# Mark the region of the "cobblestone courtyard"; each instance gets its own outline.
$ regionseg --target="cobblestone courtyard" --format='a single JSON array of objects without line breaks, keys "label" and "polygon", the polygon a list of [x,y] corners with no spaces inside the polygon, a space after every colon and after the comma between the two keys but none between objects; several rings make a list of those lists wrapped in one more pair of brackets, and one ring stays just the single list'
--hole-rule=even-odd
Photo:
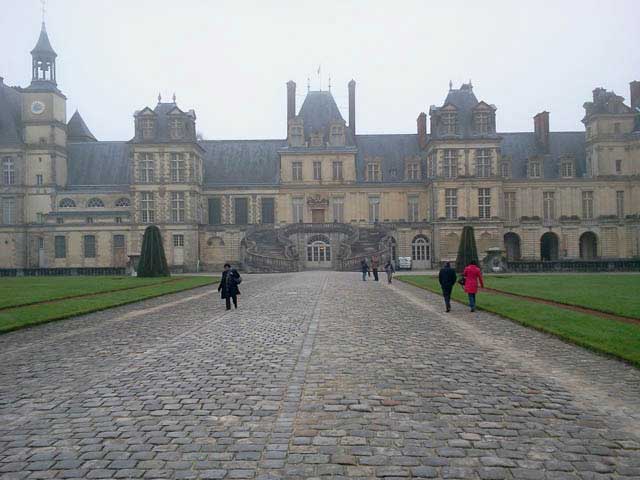
[{"label": "cobblestone courtyard", "polygon": [[640,371],[483,312],[471,314],[457,304],[452,314],[443,315],[440,298],[407,285],[361,282],[357,273],[312,272],[246,277],[238,311],[226,312],[212,286],[0,336],[0,477],[5,478],[141,478],[264,479],[291,478],[612,479],[640,479]]}]

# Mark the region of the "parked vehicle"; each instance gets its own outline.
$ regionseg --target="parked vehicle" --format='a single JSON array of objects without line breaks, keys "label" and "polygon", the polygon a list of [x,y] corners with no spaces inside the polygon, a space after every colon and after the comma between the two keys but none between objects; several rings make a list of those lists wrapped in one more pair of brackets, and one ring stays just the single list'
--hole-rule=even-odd
[{"label": "parked vehicle", "polygon": [[411,270],[412,268],[412,258],[410,257],[398,257],[397,264],[397,268],[398,270],[402,269],[407,270]]}]

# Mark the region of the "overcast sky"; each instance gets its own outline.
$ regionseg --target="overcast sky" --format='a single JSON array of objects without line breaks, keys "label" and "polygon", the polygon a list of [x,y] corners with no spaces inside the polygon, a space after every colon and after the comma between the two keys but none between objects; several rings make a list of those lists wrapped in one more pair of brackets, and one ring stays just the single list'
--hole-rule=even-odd
[{"label": "overcast sky", "polygon": [[[477,98],[497,106],[498,131],[532,131],[532,115],[548,109],[552,130],[582,130],[583,103],[590,99],[593,87],[602,86],[628,99],[629,80],[640,80],[640,1],[634,0],[437,1],[358,1],[338,0],[296,1],[114,0],[48,0],[45,19],[51,42],[58,55],[58,86],[68,98],[68,117],[78,108],[94,134],[101,140],[129,140],[133,132],[133,111],[156,104],[159,91],[167,102],[175,91],[181,109],[196,109],[198,130],[208,139],[285,138],[286,82],[291,79],[297,83],[298,109],[305,97],[308,76],[313,90],[321,88],[316,69],[320,64],[322,89],[327,89],[329,74],[335,99],[347,120],[347,81],[356,79],[357,133],[414,133],[417,114],[444,100],[450,79],[456,88],[471,78]],[[30,81],[30,54],[40,31],[41,7],[39,0],[0,0],[0,73],[6,84],[26,86]]]}]

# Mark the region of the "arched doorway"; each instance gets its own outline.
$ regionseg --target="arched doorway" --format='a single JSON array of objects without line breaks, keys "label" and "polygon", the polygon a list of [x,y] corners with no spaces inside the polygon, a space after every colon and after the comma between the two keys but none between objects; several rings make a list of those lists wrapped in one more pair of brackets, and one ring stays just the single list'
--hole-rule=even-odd
[{"label": "arched doorway", "polygon": [[314,235],[308,239],[307,246],[307,267],[314,268],[327,268],[331,266],[331,252],[330,239],[324,235]]},{"label": "arched doorway", "polygon": [[513,232],[508,232],[503,237],[507,260],[512,261],[520,260],[521,256],[521,241],[519,235]]},{"label": "arched doorway", "polygon": [[592,232],[585,232],[580,236],[579,243],[579,254],[581,259],[590,260],[597,258],[597,236]]},{"label": "arched doorway", "polygon": [[541,260],[546,261],[554,261],[558,260],[559,253],[559,244],[558,237],[554,232],[548,232],[541,236],[540,244]]},{"label": "arched doorway", "polygon": [[419,268],[429,268],[430,266],[431,255],[429,239],[423,235],[417,235],[412,241],[411,247],[412,263],[414,267]]}]

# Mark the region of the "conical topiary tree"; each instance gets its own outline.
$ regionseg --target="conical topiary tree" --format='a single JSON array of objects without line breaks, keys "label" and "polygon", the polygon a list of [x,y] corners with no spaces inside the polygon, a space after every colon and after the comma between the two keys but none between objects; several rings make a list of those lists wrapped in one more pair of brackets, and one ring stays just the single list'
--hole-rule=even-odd
[{"label": "conical topiary tree", "polygon": [[463,229],[456,260],[456,271],[462,272],[466,266],[470,264],[472,261],[479,265],[478,258],[473,226],[465,226]]},{"label": "conical topiary tree", "polygon": [[152,277],[169,276],[170,274],[166,259],[160,232],[157,226],[153,225],[147,227],[144,234],[137,272],[138,277]]}]

